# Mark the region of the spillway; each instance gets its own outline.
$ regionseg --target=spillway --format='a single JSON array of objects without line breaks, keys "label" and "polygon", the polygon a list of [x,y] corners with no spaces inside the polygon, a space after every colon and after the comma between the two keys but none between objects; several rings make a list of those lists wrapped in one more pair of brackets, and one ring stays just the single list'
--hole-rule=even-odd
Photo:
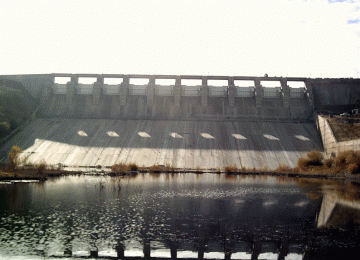
[{"label": "spillway", "polygon": [[0,148],[0,160],[6,162],[7,154],[13,145],[17,145],[23,149],[22,158],[26,157],[28,162],[35,163],[45,162],[50,165],[55,165],[60,163],[69,167],[94,166],[109,166],[119,163],[135,163],[140,166],[169,165],[178,168],[193,168],[212,169],[221,168],[232,165],[239,167],[265,169],[275,169],[280,165],[296,166],[297,160],[313,149],[322,150],[321,140],[313,123],[280,123],[268,121],[194,120],[137,120],[36,118],[9,141]]}]

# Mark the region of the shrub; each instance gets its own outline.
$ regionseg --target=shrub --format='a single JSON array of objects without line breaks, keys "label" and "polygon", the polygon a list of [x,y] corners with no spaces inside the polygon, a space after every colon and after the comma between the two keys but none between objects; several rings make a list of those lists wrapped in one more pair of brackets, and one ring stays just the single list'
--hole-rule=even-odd
[{"label": "shrub", "polygon": [[137,164],[133,163],[128,165],[130,169],[130,171],[137,171],[138,169],[138,168]]},{"label": "shrub", "polygon": [[328,169],[332,167],[334,163],[334,159],[330,158],[325,160],[323,165],[325,169]]},{"label": "shrub", "polygon": [[16,146],[13,146],[8,154],[9,162],[8,166],[9,170],[14,170],[17,166],[19,163],[19,155],[22,151],[20,147]]},{"label": "shrub", "polygon": [[128,172],[129,168],[128,166],[122,163],[118,164],[116,164],[112,166],[111,167],[111,171],[114,173],[124,173]]},{"label": "shrub", "polygon": [[297,167],[302,171],[306,171],[308,168],[308,159],[304,158],[299,158],[298,162],[297,163]]},{"label": "shrub", "polygon": [[274,171],[279,172],[287,172],[291,171],[291,168],[287,165],[283,164],[279,164],[278,168]]},{"label": "shrub", "polygon": [[200,166],[197,166],[195,172],[198,173],[202,173],[202,170]]},{"label": "shrub", "polygon": [[160,166],[158,165],[154,165],[149,167],[150,172],[158,173],[162,171],[164,169]]},{"label": "shrub", "polygon": [[166,164],[164,168],[164,171],[167,172],[175,172],[175,167],[172,166],[168,164]]},{"label": "shrub", "polygon": [[348,155],[350,158],[351,156],[349,153],[349,151],[344,151],[346,152],[342,152],[337,155],[334,160],[336,166],[339,167],[343,168],[346,164],[347,159]]},{"label": "shrub", "polygon": [[338,171],[341,171],[346,169],[349,173],[354,173],[359,172],[360,164],[360,154],[359,152],[351,151],[345,151],[340,153],[334,158],[335,165]]},{"label": "shrub", "polygon": [[322,153],[316,150],[314,150],[312,151],[307,153],[307,158],[299,158],[298,162],[297,163],[297,167],[302,171],[306,171],[312,168],[313,170],[324,164],[322,162],[324,158]]},{"label": "shrub", "polygon": [[237,165],[233,165],[231,166],[226,166],[225,169],[225,173],[234,173],[239,171],[239,169],[235,166]]},{"label": "shrub", "polygon": [[323,159],[324,159],[323,155],[320,151],[314,150],[312,151],[307,153],[307,156],[309,161],[309,165],[316,166],[321,166],[322,164]]},{"label": "shrub", "polygon": [[349,164],[347,167],[347,171],[351,174],[359,173],[359,164],[353,163]]},{"label": "shrub", "polygon": [[37,167],[37,172],[39,175],[43,175],[45,170],[46,170],[47,166],[45,162],[44,161],[40,163]]},{"label": "shrub", "polygon": [[246,167],[242,166],[239,171],[244,173],[248,171],[248,169]]},{"label": "shrub", "polygon": [[268,172],[269,170],[268,166],[262,166],[264,167],[260,170],[263,172]]}]

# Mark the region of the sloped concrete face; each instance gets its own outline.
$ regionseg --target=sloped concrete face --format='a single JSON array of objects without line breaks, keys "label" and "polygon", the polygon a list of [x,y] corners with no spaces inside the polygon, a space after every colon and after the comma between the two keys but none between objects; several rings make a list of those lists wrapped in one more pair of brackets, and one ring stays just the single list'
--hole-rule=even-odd
[{"label": "sloped concrete face", "polygon": [[140,166],[163,165],[170,165],[177,168],[191,168],[214,169],[234,165],[238,167],[276,169],[280,164],[292,167],[296,166],[297,160],[313,149],[321,150],[321,141],[314,124],[302,123],[246,122],[226,121],[128,120],[85,119],[35,119],[22,131],[0,148],[0,160],[5,161],[8,153],[13,145],[20,146],[23,150],[22,158],[27,157],[29,162],[36,163],[45,162],[51,165],[61,164],[74,167],[81,166],[109,166],[119,163],[135,163]]}]

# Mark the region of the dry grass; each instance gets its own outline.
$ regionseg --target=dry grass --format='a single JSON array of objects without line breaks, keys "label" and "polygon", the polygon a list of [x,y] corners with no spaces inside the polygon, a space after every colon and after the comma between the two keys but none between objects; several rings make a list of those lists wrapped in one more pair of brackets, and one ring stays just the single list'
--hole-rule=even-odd
[{"label": "dry grass", "polygon": [[166,164],[164,168],[164,172],[168,172],[172,173],[175,172],[175,167],[172,166],[168,164]]},{"label": "dry grass", "polygon": [[[358,117],[352,118],[346,118],[338,116],[328,117],[330,116],[325,116],[325,117],[328,121],[333,131],[335,136],[338,141],[346,141],[360,138],[360,124],[359,119]],[[350,123],[349,122],[348,120],[350,120]]]},{"label": "dry grass", "polygon": [[245,167],[241,167],[239,170],[239,172],[246,173],[244,172],[248,172],[248,169]]},{"label": "dry grass", "polygon": [[297,167],[302,171],[306,171],[305,172],[313,169],[317,169],[318,167],[323,165],[323,162],[322,162],[324,158],[322,153],[316,150],[314,150],[312,151],[307,153],[307,157],[305,158],[300,158],[297,163]]},{"label": "dry grass", "polygon": [[149,167],[150,172],[154,173],[158,173],[162,172],[164,167],[162,167],[159,165],[154,165]]},{"label": "dry grass", "polygon": [[129,167],[128,165],[121,163],[117,164],[116,164],[112,166],[111,167],[111,172],[115,174],[123,174],[128,172],[130,168]]},{"label": "dry grass", "polygon": [[286,172],[290,172],[293,170],[287,165],[283,164],[279,164],[278,168],[274,170],[276,171],[275,172],[279,173],[282,172],[282,173]]},{"label": "dry grass", "polygon": [[264,166],[259,170],[262,172],[269,172],[270,171],[268,167],[269,166]]},{"label": "dry grass", "polygon": [[238,173],[239,171],[238,167],[235,165],[231,165],[233,166],[226,166],[225,169],[225,173],[228,174],[234,173]]},{"label": "dry grass", "polygon": [[307,158],[300,158],[298,161],[297,166],[294,171],[317,174],[328,174],[335,175],[340,173],[344,173],[355,174],[360,173],[360,151],[347,151],[339,153],[336,157],[324,160],[324,159],[321,153],[317,151],[312,151],[307,154]]}]

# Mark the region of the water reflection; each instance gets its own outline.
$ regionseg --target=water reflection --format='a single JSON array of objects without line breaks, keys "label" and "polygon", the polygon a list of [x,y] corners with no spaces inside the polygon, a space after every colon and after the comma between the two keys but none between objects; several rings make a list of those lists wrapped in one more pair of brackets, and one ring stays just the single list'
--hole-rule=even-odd
[{"label": "water reflection", "polygon": [[210,174],[197,175],[191,174],[139,174],[133,178],[79,177],[70,176],[43,183],[19,183],[8,185],[0,184],[0,258],[16,259],[20,257],[61,256],[116,257],[227,259],[330,259],[335,249],[339,252],[345,248],[345,253],[357,250],[359,243],[358,235],[360,215],[359,188],[356,184],[322,180],[279,178],[260,176],[233,176]]}]

